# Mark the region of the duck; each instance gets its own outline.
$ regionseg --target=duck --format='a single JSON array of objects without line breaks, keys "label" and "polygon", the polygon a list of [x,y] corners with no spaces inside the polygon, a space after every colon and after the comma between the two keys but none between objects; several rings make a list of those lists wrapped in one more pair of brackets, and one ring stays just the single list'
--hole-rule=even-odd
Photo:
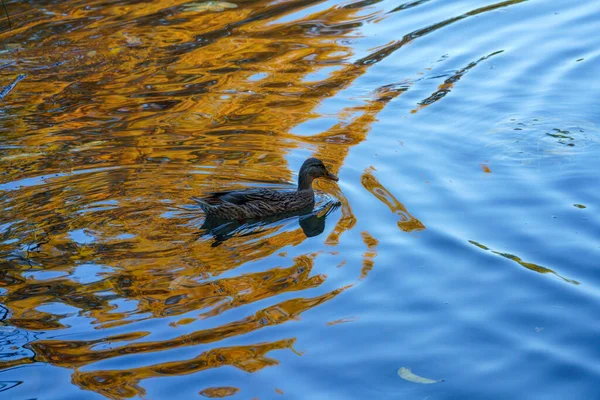
[{"label": "duck", "polygon": [[302,165],[299,172],[297,189],[284,191],[263,188],[238,191],[230,191],[210,193],[204,198],[192,198],[204,212],[207,219],[230,220],[246,220],[257,219],[289,213],[294,213],[306,209],[312,210],[315,202],[314,198],[313,181],[317,179],[322,178],[337,182],[340,178],[328,171],[322,161],[316,158],[308,158]]}]

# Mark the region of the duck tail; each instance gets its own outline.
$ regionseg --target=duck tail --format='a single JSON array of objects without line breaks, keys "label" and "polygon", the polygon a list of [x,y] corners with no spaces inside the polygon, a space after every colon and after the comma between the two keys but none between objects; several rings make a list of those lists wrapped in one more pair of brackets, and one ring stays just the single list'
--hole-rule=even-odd
[{"label": "duck tail", "polygon": [[195,201],[201,208],[204,212],[207,212],[212,206],[207,202],[204,199],[196,197],[191,197],[191,199]]}]

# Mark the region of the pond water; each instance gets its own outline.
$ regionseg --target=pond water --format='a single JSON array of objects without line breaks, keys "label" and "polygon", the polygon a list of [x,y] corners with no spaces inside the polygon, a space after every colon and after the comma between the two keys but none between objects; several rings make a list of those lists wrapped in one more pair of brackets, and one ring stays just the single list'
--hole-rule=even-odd
[{"label": "pond water", "polygon": [[[11,20],[0,20],[0,386],[0,398],[23,399],[235,398],[246,399],[592,399],[600,393],[600,261],[599,170],[600,2],[591,0],[397,0],[329,1],[233,0],[227,1],[5,1]],[[214,191],[253,187],[293,187],[301,163],[310,156],[319,157],[341,180],[318,182],[317,207],[311,215],[239,225],[220,233],[203,229],[204,215],[192,199]]]}]

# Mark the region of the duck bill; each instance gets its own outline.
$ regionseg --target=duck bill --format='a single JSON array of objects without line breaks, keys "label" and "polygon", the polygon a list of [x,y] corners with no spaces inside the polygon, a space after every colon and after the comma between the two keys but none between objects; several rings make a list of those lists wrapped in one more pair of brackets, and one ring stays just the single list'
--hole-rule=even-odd
[{"label": "duck bill", "polygon": [[328,172],[328,173],[329,174],[324,177],[329,180],[336,181],[336,182],[339,181],[339,178],[335,175],[331,173]]}]

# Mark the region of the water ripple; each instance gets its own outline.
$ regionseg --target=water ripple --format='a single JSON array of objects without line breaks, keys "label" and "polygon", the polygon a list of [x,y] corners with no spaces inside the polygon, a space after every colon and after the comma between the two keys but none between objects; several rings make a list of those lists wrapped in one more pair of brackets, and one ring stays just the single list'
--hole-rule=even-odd
[{"label": "water ripple", "polygon": [[[599,351],[595,345],[598,302],[597,185],[598,111],[594,89],[599,51],[596,38],[599,4],[588,0],[577,3],[527,0],[451,2],[429,1],[278,1],[212,2],[177,0],[150,2],[97,0],[90,2],[8,2],[12,29],[1,30],[0,71],[0,284],[0,346],[1,392],[16,398],[58,398],[209,397],[278,398],[498,398],[593,398],[597,392]],[[300,164],[311,155],[323,160],[340,182],[316,182],[317,203],[311,213],[211,226],[191,199],[210,192],[255,187],[294,189]],[[397,377],[400,366],[445,381],[442,385],[419,385]]]}]

